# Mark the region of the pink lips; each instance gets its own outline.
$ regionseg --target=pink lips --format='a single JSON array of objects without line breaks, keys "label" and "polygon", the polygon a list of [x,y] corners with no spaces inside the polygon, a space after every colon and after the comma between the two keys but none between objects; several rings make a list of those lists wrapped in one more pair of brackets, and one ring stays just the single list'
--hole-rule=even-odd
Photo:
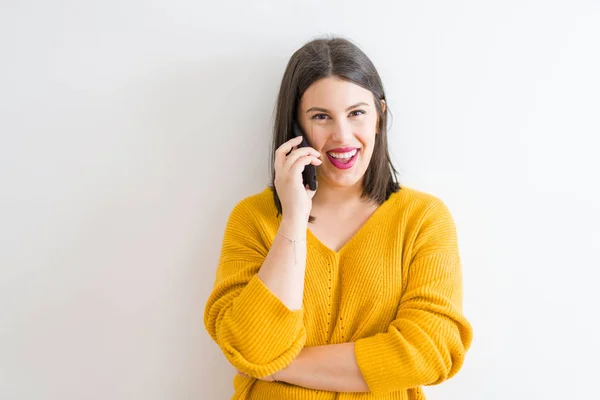
[{"label": "pink lips", "polygon": [[[327,154],[327,157],[331,163],[333,165],[337,168],[343,170],[351,168],[354,164],[360,152],[360,149],[358,149],[353,157],[352,156],[348,162],[343,162]],[[346,150],[342,152],[348,151],[351,151],[355,148],[349,148],[349,150]],[[339,152],[337,148],[335,152]]]},{"label": "pink lips", "polygon": [[349,152],[357,148],[355,147],[346,147],[342,148],[339,148],[327,150],[330,152],[340,153],[344,153]]}]

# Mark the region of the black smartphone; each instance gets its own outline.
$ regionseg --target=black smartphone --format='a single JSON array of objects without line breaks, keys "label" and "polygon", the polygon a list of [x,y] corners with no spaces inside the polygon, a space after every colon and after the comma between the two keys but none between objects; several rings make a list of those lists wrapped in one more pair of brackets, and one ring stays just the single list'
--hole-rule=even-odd
[{"label": "black smartphone", "polygon": [[[311,191],[316,191],[317,187],[316,170],[316,166],[312,164],[307,164],[302,173],[303,180],[303,184],[308,186]],[[294,121],[293,125],[294,137],[302,136],[302,141],[298,148],[304,147],[308,147],[308,144],[304,136],[300,127],[296,121]]]}]

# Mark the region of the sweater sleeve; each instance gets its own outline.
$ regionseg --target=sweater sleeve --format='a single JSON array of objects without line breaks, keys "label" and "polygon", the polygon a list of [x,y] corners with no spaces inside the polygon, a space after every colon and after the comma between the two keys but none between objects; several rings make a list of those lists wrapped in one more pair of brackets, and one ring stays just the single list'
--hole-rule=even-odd
[{"label": "sweater sleeve", "polygon": [[462,273],[454,222],[446,206],[436,197],[425,215],[413,247],[413,256],[403,281],[403,293],[395,319],[390,323],[387,332],[356,340],[355,349],[358,366],[371,392],[384,393],[425,385],[436,385],[454,376],[461,367],[472,340],[472,327],[462,313]]},{"label": "sweater sleeve", "polygon": [[286,367],[298,356],[306,341],[306,332],[303,322],[304,309],[290,310],[264,284],[259,278],[257,274],[269,250],[260,239],[260,231],[253,212],[243,200],[235,206],[229,217],[225,231],[214,286],[205,307],[204,322],[206,329],[233,366],[247,375],[255,377],[266,377]]}]

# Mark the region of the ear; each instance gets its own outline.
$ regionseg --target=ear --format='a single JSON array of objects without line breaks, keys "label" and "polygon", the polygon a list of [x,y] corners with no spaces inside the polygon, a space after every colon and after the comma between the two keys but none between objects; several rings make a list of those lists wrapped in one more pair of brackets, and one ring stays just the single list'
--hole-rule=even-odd
[{"label": "ear", "polygon": [[[386,110],[386,103],[384,99],[379,100],[381,101],[382,113],[385,114]],[[379,126],[380,122],[380,120],[378,117],[377,126]],[[379,130],[377,130],[376,134],[379,134]]]}]

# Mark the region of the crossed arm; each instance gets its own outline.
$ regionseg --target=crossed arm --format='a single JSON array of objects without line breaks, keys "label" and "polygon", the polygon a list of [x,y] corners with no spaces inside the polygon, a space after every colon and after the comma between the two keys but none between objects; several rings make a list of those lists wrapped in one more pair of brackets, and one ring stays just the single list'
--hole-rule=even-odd
[{"label": "crossed arm", "polygon": [[436,385],[455,375],[461,367],[472,340],[472,327],[461,313],[460,264],[457,254],[434,253],[422,257],[412,265],[416,270],[431,271],[435,268],[435,273],[412,274],[395,318],[389,325],[386,331],[348,343],[310,347],[297,347],[295,351],[287,354],[289,358],[279,367],[263,373],[244,372],[251,376],[269,380],[277,380],[312,389],[339,392],[359,392],[388,393],[424,385]]},{"label": "crossed arm", "polygon": [[293,362],[286,368],[262,379],[269,381],[275,380],[312,389],[336,392],[370,392],[367,384],[361,373],[356,359],[354,343],[337,344],[309,347],[304,348]]}]

